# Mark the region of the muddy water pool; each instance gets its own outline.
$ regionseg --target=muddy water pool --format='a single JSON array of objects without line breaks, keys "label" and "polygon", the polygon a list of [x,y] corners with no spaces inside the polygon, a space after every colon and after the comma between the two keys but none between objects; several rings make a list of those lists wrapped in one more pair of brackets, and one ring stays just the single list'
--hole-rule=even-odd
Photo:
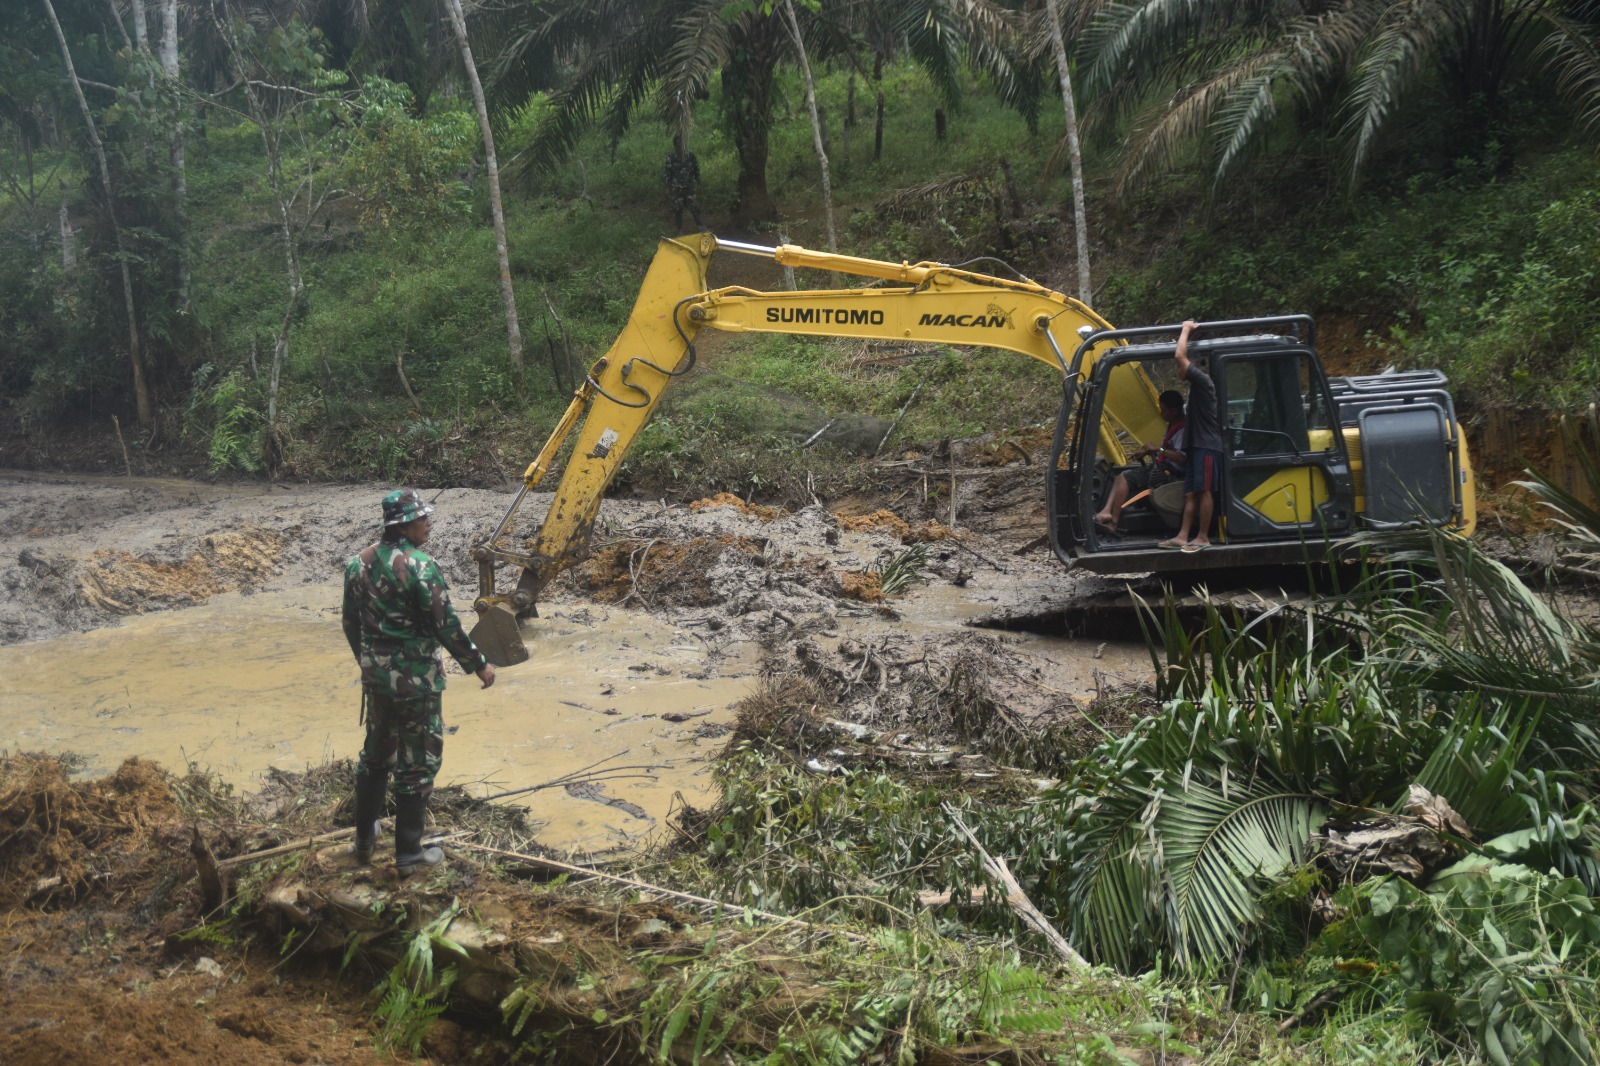
[{"label": "muddy water pool", "polygon": [[[87,759],[83,774],[102,775],[133,755],[179,770],[190,762],[214,771],[243,791],[256,790],[270,767],[298,771],[359,753],[359,676],[339,628],[339,585],[324,583],[256,593],[220,595],[197,607],[130,616],[123,624],[44,641],[0,647],[0,750],[73,752]],[[547,782],[597,762],[652,766],[650,773],[576,790],[550,789],[509,801],[529,807],[541,843],[581,853],[639,844],[659,832],[677,794],[698,807],[715,801],[710,763],[724,745],[736,702],[754,688],[760,657],[755,644],[728,640],[711,650],[702,638],[711,628],[617,607],[568,603],[547,605],[523,630],[534,656],[501,673],[488,691],[447,663],[453,675],[443,708],[447,732],[440,784],[461,784],[481,797]],[[995,580],[989,588],[928,584],[895,605],[898,619],[863,613],[839,617],[835,635],[870,641],[890,637],[937,645],[965,622],[1019,598],[1023,590]],[[1043,666],[1034,689],[1087,704],[1103,678],[1148,674],[1148,657],[1140,645],[1076,641],[1022,633],[1002,637],[1011,650]]]},{"label": "muddy water pool", "polygon": [[[135,616],[120,626],[48,641],[0,647],[0,749],[75,753],[89,759],[83,773],[99,776],[135,755],[178,769],[190,762],[212,769],[240,788],[254,790],[270,766],[298,770],[359,753],[359,678],[338,623],[339,587],[327,584],[247,596],[227,595],[191,609]],[[554,788],[524,800],[540,823],[540,840],[559,849],[596,850],[639,841],[659,825],[677,792],[700,805],[713,797],[708,761],[722,748],[732,704],[750,690],[755,661],[732,652],[711,673],[699,638],[639,612],[589,606],[566,611],[558,606],[528,628],[535,649],[532,661],[502,672],[488,691],[455,669],[443,705],[447,735],[440,784],[459,783],[481,796],[541,783],[624,752],[610,764],[651,764],[654,778],[617,781],[579,797]]]}]

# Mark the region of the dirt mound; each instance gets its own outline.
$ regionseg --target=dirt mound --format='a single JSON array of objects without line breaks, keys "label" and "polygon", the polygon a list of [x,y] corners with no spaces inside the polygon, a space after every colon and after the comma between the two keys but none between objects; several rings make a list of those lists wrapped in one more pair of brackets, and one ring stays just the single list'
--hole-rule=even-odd
[{"label": "dirt mound", "polygon": [[112,776],[94,782],[69,781],[67,763],[54,756],[26,754],[0,759],[0,863],[0,905],[72,903],[94,893],[114,893],[152,877],[162,857],[183,840],[181,818],[164,771],[149,762],[129,758]]},{"label": "dirt mound", "polygon": [[881,509],[867,514],[854,516],[842,514],[834,514],[841,529],[851,532],[881,531],[890,533],[904,545],[945,540],[955,538],[955,532],[937,520],[929,519],[913,523],[908,522],[892,511]]},{"label": "dirt mound", "polygon": [[630,540],[606,546],[574,570],[571,581],[585,595],[602,604],[619,604],[636,598],[646,607],[704,607],[722,603],[727,595],[712,582],[710,574],[731,555],[739,556],[745,565],[763,557],[763,546],[751,538],[733,535],[720,535],[673,542]]},{"label": "dirt mound", "polygon": [[148,555],[136,556],[125,551],[97,550],[91,562],[80,568],[78,592],[83,602],[98,609],[122,613],[138,611],[148,606],[196,605],[219,593],[260,587],[273,575],[277,559],[292,533],[248,528],[214,533],[202,539],[199,551],[175,562],[164,562]]},{"label": "dirt mound", "polygon": [[848,599],[870,604],[882,603],[885,599],[880,577],[877,573],[869,571],[845,571],[838,575],[841,595]]},{"label": "dirt mound", "polygon": [[693,501],[688,504],[688,508],[692,513],[719,507],[729,507],[763,521],[771,521],[787,516],[790,512],[782,508],[749,504],[730,493],[720,492],[711,497]]}]

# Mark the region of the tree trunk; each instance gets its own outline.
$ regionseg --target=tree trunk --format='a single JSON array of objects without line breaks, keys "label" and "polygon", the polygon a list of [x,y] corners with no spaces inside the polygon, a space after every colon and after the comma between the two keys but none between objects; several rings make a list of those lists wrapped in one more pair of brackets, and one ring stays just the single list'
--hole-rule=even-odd
[{"label": "tree trunk", "polygon": [[269,373],[267,428],[269,444],[276,433],[277,402],[282,370],[287,360],[290,333],[297,308],[304,291],[303,277],[298,261],[297,244],[287,197],[284,192],[277,138],[253,92],[246,87],[252,110],[267,150],[269,182],[278,208],[280,231],[284,244],[288,298],[274,345],[273,357]]},{"label": "tree trunk", "polygon": [[[172,194],[178,246],[177,283],[178,307],[187,311],[191,303],[191,268],[190,223],[187,207],[186,171],[183,109],[181,104],[172,116],[173,125],[169,147],[169,157],[172,173]],[[175,99],[180,99],[177,12],[177,0],[161,0],[162,32],[160,51],[160,64]]]},{"label": "tree trunk", "polygon": [[876,94],[876,113],[874,139],[874,162],[881,161],[883,147],[885,115],[885,95],[881,87]]},{"label": "tree trunk", "polygon": [[828,250],[834,253],[838,252],[832,202],[830,170],[824,132],[816,100],[814,81],[792,0],[784,0],[784,9],[789,30],[800,60],[806,92],[806,98],[814,136],[814,146],[819,162],[823,199],[826,237]]},{"label": "tree trunk", "polygon": [[1093,291],[1091,282],[1081,150],[1068,60],[1061,28],[1058,0],[1046,0],[1047,13],[1063,99],[1072,181],[1075,232],[1078,264],[1079,300],[1086,305],[1090,305]]},{"label": "tree trunk", "polygon": [[107,0],[107,5],[109,9],[111,18],[121,38],[125,50],[131,52],[134,48],[133,41],[129,36],[116,5],[116,0]]},{"label": "tree trunk", "polygon": [[41,0],[60,47],[68,76],[85,121],[89,139],[99,168],[106,198],[107,216],[114,233],[124,294],[129,337],[129,351],[138,420],[141,426],[148,424],[152,416],[151,400],[145,379],[134,292],[124,239],[115,215],[115,192],[112,184],[107,158],[90,109],[77,76],[69,48],[51,0]]},{"label": "tree trunk", "polygon": [[[276,446],[276,404],[282,373],[289,351],[289,339],[295,313],[304,291],[303,277],[298,263],[297,240],[290,211],[289,199],[284,190],[278,135],[247,75],[239,43],[231,25],[232,14],[225,4],[221,13],[212,12],[229,47],[231,61],[237,78],[244,91],[252,121],[258,126],[266,155],[268,180],[277,209],[280,232],[284,246],[288,296],[287,303],[274,344],[273,359],[269,373],[266,447],[270,453]],[[223,25],[223,18],[230,19],[229,24]]]},{"label": "tree trunk", "polygon": [[748,15],[741,18],[734,42],[736,56],[723,69],[723,89],[732,115],[733,137],[739,162],[735,221],[746,224],[777,220],[778,212],[768,189],[766,176],[778,46],[777,34],[782,32],[775,12],[771,17]]},{"label": "tree trunk", "polygon": [[496,153],[483,90],[473,59],[460,0],[445,0],[474,100],[487,161],[487,171],[502,295],[513,378],[519,393],[523,387],[524,375],[523,345],[517,313],[510,269]]},{"label": "tree trunk", "polygon": [[63,273],[70,277],[75,271],[76,264],[75,241],[74,234],[70,221],[68,207],[67,187],[65,183],[60,183],[62,197],[59,212],[59,221],[62,265]]},{"label": "tree trunk", "polygon": [[149,52],[148,25],[143,0],[131,0],[131,11],[134,24],[134,40],[139,52],[148,56]]}]

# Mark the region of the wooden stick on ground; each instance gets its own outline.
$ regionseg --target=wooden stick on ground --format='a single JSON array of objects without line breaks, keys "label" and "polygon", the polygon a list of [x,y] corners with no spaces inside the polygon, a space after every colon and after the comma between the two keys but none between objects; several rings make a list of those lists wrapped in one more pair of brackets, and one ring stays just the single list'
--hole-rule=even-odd
[{"label": "wooden stick on ground", "polygon": [[874,459],[881,453],[889,438],[902,421],[908,409],[919,393],[926,381],[918,384],[900,410],[896,418],[880,440],[873,454]]},{"label": "wooden stick on ground", "polygon": [[986,871],[1002,883],[1007,889],[1006,903],[1030,926],[1043,935],[1061,958],[1075,968],[1090,969],[1088,963],[1049,922],[1028,898],[1015,879],[1003,858],[991,856],[985,849],[954,808],[946,803],[945,808],[955,824],[977,850]]},{"label": "wooden stick on ground", "polygon": [[126,474],[131,479],[133,476],[128,450],[120,427],[120,421],[116,415],[112,415],[112,419],[121,450],[124,461]]},{"label": "wooden stick on ground", "polygon": [[[355,827],[346,827],[287,844],[217,860],[216,866],[219,870],[246,863],[293,853],[354,836]],[[435,844],[452,840],[465,835],[465,831],[442,835],[436,834],[424,839],[423,844]],[[390,820],[386,819],[381,821],[385,829],[391,828]]]},{"label": "wooden stick on ground", "polygon": [[529,854],[509,851],[462,840],[454,846],[517,860],[556,871],[604,880],[661,896],[718,909],[750,914],[766,920],[781,924],[797,925],[809,929],[835,932],[848,938],[865,940],[863,936],[844,930],[827,930],[807,920],[743,906],[653,885],[627,877]]}]

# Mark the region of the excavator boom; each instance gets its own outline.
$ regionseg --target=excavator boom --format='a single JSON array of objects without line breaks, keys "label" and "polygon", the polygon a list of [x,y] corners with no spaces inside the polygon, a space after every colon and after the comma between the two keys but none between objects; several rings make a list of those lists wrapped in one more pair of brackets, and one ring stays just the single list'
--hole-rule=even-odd
[{"label": "excavator boom", "polygon": [[[705,327],[731,332],[769,332],[997,347],[1027,355],[1069,374],[1069,353],[1082,339],[1112,327],[1082,303],[1025,278],[1001,278],[938,263],[894,263],[787,246],[767,247],[701,236],[663,240],[647,271],[629,321],[609,351],[591,367],[554,433],[523,475],[523,487],[492,536],[475,548],[481,591],[474,605],[480,617],[472,636],[495,663],[510,664],[526,657],[515,619],[532,611],[548,581],[584,556],[604,492],[670,383],[694,365],[694,337]],[[710,290],[706,282],[709,263],[718,251],[763,256],[781,264],[874,279],[873,285],[823,290],[767,292],[736,286]],[[1101,444],[1110,459],[1122,458],[1119,432],[1140,440],[1161,433],[1155,388],[1136,366],[1113,371]],[[550,509],[531,547],[521,551],[504,543],[525,492],[538,485],[567,439],[577,434]],[[522,573],[515,588],[503,594],[495,590],[495,567],[503,562],[519,565]],[[1093,351],[1079,361],[1078,372],[1087,375],[1096,359]]]}]

